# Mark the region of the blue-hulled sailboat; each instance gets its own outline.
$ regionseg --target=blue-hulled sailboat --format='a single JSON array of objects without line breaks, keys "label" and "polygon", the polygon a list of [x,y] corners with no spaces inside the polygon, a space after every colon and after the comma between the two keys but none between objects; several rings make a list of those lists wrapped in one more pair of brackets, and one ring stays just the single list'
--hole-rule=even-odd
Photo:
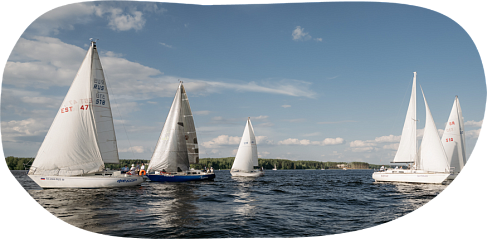
[{"label": "blue-hulled sailboat", "polygon": [[195,127],[193,118],[187,95],[181,81],[165,123],[151,159],[146,175],[150,181],[161,182],[179,182],[192,181],[211,180],[215,178],[215,173],[206,171],[190,169],[190,164],[199,164],[199,159],[198,146]]}]

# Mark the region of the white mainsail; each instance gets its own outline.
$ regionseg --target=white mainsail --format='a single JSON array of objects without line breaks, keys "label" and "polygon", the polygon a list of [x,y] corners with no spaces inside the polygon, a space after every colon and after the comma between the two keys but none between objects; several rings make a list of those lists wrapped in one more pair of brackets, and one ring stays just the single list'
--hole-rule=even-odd
[{"label": "white mainsail", "polygon": [[258,166],[258,162],[257,147],[256,143],[255,136],[251,123],[250,118],[248,118],[243,134],[233,165],[231,170],[238,170],[246,172],[252,171],[254,166]]},{"label": "white mainsail", "polygon": [[465,142],[464,125],[462,113],[458,98],[457,96],[454,101],[452,109],[444,132],[441,140],[451,168],[453,166],[453,172],[458,173],[462,170],[466,162],[465,147]]},{"label": "white mainsail", "polygon": [[422,170],[432,172],[449,172],[450,167],[449,166],[447,157],[444,149],[439,137],[437,129],[430,110],[424,95],[424,93],[421,88],[425,104],[426,112],[426,116],[424,132],[421,144],[420,155],[420,163],[416,167]]},{"label": "white mainsail", "polygon": [[165,123],[148,167],[148,172],[165,170],[167,172],[172,172],[185,171],[189,170],[189,166],[188,151],[185,138],[184,119],[182,111],[183,99],[182,93],[184,88],[183,88],[182,83],[180,83],[171,107]]},{"label": "white mainsail", "polygon": [[29,172],[30,175],[61,176],[83,175],[104,170],[104,162],[117,163],[119,162],[116,142],[108,95],[102,68],[94,41],[93,41],[80,68],[38,152]]},{"label": "white mainsail", "polygon": [[416,128],[416,76],[416,72],[414,72],[412,89],[411,93],[410,100],[407,112],[398,149],[394,159],[391,163],[412,163],[415,161],[417,149]]}]

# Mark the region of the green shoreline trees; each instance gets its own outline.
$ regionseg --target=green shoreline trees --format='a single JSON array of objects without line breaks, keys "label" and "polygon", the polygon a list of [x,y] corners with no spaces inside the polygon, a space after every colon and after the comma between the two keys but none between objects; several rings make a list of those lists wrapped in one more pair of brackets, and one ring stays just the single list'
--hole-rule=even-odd
[{"label": "green shoreline trees", "polygon": [[[262,167],[267,170],[273,169],[275,164],[278,170],[287,169],[340,169],[344,167],[348,169],[378,169],[383,165],[376,165],[363,162],[332,162],[310,161],[295,161],[284,159],[263,159],[259,158],[259,167]],[[200,159],[200,164],[191,164],[191,167],[197,169],[202,169],[204,166],[208,167],[212,167],[216,170],[223,169],[221,170],[231,169],[235,157],[228,157],[226,158],[204,158]],[[33,162],[34,158],[22,158],[10,156],[6,158],[6,162],[10,170],[27,170]],[[129,167],[133,164],[139,164],[143,163],[147,166],[150,160],[136,159],[121,159],[119,164],[105,164],[107,169],[117,170],[126,165]]]}]

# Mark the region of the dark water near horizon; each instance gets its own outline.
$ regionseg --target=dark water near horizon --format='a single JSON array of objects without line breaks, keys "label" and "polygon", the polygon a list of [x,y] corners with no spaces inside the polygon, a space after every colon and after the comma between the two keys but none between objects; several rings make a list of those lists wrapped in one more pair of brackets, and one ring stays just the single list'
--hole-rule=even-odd
[{"label": "dark water near horizon", "polygon": [[287,170],[267,171],[265,176],[253,180],[232,178],[228,170],[216,171],[216,180],[205,182],[171,183],[145,182],[139,186],[124,188],[94,189],[51,189],[43,190],[27,177],[24,171],[11,171],[21,184],[37,202],[54,215],[72,225],[89,231],[112,236],[143,238],[170,237],[213,238],[262,237],[295,237],[320,236],[354,231],[371,227],[388,222],[415,210],[428,202],[444,190],[447,185],[432,185],[397,183],[375,183],[371,176],[374,170]]}]

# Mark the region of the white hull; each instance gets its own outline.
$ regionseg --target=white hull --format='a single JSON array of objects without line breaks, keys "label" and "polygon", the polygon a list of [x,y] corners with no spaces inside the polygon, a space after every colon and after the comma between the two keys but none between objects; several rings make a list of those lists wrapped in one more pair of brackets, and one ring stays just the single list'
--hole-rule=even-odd
[{"label": "white hull", "polygon": [[141,184],[144,180],[142,176],[132,176],[128,175],[112,176],[94,176],[50,176],[32,175],[28,175],[33,181],[43,188],[97,188],[118,187],[122,187],[133,186]]},{"label": "white hull", "polygon": [[232,171],[230,172],[233,177],[257,177],[264,176],[264,171],[248,172],[232,172]]},{"label": "white hull", "polygon": [[377,182],[397,182],[420,183],[425,183],[440,184],[447,179],[450,174],[448,173],[432,173],[419,171],[407,170],[389,170],[391,171],[379,172],[374,172],[372,176]]}]

